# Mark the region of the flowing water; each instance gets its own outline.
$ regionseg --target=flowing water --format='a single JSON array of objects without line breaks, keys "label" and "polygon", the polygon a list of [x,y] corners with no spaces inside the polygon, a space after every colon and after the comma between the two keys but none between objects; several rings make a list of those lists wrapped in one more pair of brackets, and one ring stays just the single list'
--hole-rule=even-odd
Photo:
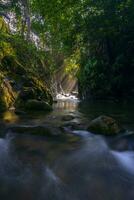
[{"label": "flowing water", "polygon": [[[95,135],[84,130],[73,130],[71,140],[62,140],[44,137],[38,135],[21,134],[12,132],[8,129],[5,134],[1,136],[0,141],[0,200],[84,200],[134,200],[134,152],[131,148],[123,151],[118,151],[110,147],[106,137]],[[63,122],[61,117],[70,114],[76,117],[71,121],[79,123],[86,122],[102,114],[107,114],[112,116],[119,120],[129,131],[133,131],[134,126],[133,105],[119,105],[112,103],[92,103],[80,102],[76,99],[68,99],[59,100],[54,106],[54,111],[46,115],[42,113],[19,117],[14,114],[11,118],[11,113],[5,113],[3,116],[7,126],[22,125],[30,125],[48,124],[52,126],[61,126]],[[132,139],[130,143],[134,143]]]}]

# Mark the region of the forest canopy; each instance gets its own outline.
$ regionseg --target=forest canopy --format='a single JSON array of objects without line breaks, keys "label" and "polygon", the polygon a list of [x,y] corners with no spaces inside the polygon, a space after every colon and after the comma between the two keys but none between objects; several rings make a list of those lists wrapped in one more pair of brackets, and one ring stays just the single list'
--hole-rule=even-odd
[{"label": "forest canopy", "polygon": [[[50,74],[55,72],[59,67],[64,66],[67,73],[77,77],[79,86],[79,92],[82,97],[94,96],[103,98],[109,96],[119,98],[133,96],[134,94],[134,43],[134,0],[61,0],[12,0],[6,1],[2,0],[0,4],[0,11],[1,19],[5,20],[7,24],[7,29],[10,28],[11,33],[7,34],[3,30],[0,34],[1,41],[7,38],[13,38],[17,41],[26,41],[28,48],[36,49],[41,60],[43,60],[49,69]],[[2,29],[2,24],[0,28]]]}]

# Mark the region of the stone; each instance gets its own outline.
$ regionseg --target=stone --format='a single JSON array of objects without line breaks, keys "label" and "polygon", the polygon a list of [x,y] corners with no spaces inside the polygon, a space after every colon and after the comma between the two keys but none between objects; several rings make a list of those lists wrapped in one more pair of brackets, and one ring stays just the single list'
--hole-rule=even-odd
[{"label": "stone", "polygon": [[52,126],[48,124],[46,125],[35,125],[37,126],[21,125],[11,126],[6,129],[5,132],[9,131],[11,133],[23,134],[28,135],[32,135],[45,137],[49,139],[60,140],[62,142],[67,144],[68,141],[70,143],[79,141],[79,138],[73,134],[70,134],[70,130],[69,132],[66,132],[60,129],[60,127]]},{"label": "stone", "polygon": [[116,135],[122,131],[122,129],[117,121],[111,117],[107,116],[99,116],[99,117],[91,121],[87,129],[89,131],[93,133],[107,135]]},{"label": "stone", "polygon": [[43,125],[31,126],[27,126],[23,125],[21,126],[17,126],[9,127],[8,130],[14,133],[27,134],[37,135],[48,136],[61,136],[62,134],[62,133],[58,128],[49,126],[50,125]]},{"label": "stone", "polygon": [[52,111],[52,106],[47,103],[48,102],[36,100],[34,99],[30,99],[32,100],[28,100],[25,105],[25,108],[28,110],[43,111]]},{"label": "stone", "polygon": [[125,132],[125,134],[122,134],[118,136],[112,140],[110,140],[109,144],[110,148],[115,150],[118,151],[123,151],[134,150],[134,133],[132,132]]},{"label": "stone", "polygon": [[70,121],[74,119],[76,117],[72,115],[65,115],[63,116],[62,117],[62,121]]}]

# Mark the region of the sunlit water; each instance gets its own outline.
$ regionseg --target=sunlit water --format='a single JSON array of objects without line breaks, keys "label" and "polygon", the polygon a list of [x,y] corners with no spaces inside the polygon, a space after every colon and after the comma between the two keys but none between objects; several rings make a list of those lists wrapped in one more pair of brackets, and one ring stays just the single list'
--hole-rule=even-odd
[{"label": "sunlit water", "polygon": [[[107,141],[103,136],[95,135],[84,130],[73,130],[72,133],[75,137],[81,138],[78,140],[69,140],[63,141],[50,139],[42,136],[35,136],[23,134],[12,133],[8,130],[4,137],[0,138],[0,200],[82,200],[134,200],[134,152],[129,150],[120,152],[110,148]],[[52,113],[45,115],[42,113],[38,114],[40,115],[34,114],[27,116],[22,116],[19,120],[17,116],[15,123],[15,117],[11,120],[6,121],[7,125],[22,124],[32,125],[49,123],[53,126],[58,126],[62,124],[61,119],[63,115],[73,114],[76,118],[72,121],[78,121],[91,119],[103,112],[103,114],[109,114],[118,118],[122,122],[130,129],[133,130],[133,122],[128,113],[129,108],[124,110],[116,105],[107,104],[93,105],[79,104],[77,100],[63,99],[58,101],[58,103],[54,105],[54,110]]]},{"label": "sunlit water", "polygon": [[68,100],[73,101],[74,99],[75,102],[80,100],[74,95],[66,94],[67,95],[57,94],[56,99],[59,100]]}]

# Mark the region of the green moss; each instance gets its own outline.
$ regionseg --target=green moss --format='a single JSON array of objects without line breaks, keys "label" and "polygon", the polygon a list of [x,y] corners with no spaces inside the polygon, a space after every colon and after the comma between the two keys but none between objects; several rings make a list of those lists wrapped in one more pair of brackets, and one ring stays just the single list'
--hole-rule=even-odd
[{"label": "green moss", "polygon": [[[25,102],[31,99],[37,100],[38,101],[47,102],[48,104],[52,104],[52,97],[45,80],[44,70],[43,66],[40,61],[42,57],[39,50],[31,43],[24,40],[20,37],[16,35],[10,35],[9,29],[7,25],[1,17],[0,20],[0,50],[1,48],[0,55],[0,110],[8,109],[12,106],[19,108],[25,107]],[[44,109],[44,104],[42,104],[42,105]],[[38,107],[40,110],[39,104]],[[45,78],[47,79],[50,77]]]},{"label": "green moss", "polygon": [[106,136],[110,135],[114,135],[119,134],[122,130],[122,129],[119,124],[116,120],[108,116],[101,116],[91,121],[89,125],[88,130],[94,133],[99,134],[108,135]]},{"label": "green moss", "polygon": [[7,79],[6,80],[4,76],[1,72],[0,84],[1,82],[0,87],[0,104],[1,108],[0,110],[5,110],[13,106],[15,101],[15,99],[17,95],[18,94],[14,91],[13,90],[13,89],[10,83]]}]

